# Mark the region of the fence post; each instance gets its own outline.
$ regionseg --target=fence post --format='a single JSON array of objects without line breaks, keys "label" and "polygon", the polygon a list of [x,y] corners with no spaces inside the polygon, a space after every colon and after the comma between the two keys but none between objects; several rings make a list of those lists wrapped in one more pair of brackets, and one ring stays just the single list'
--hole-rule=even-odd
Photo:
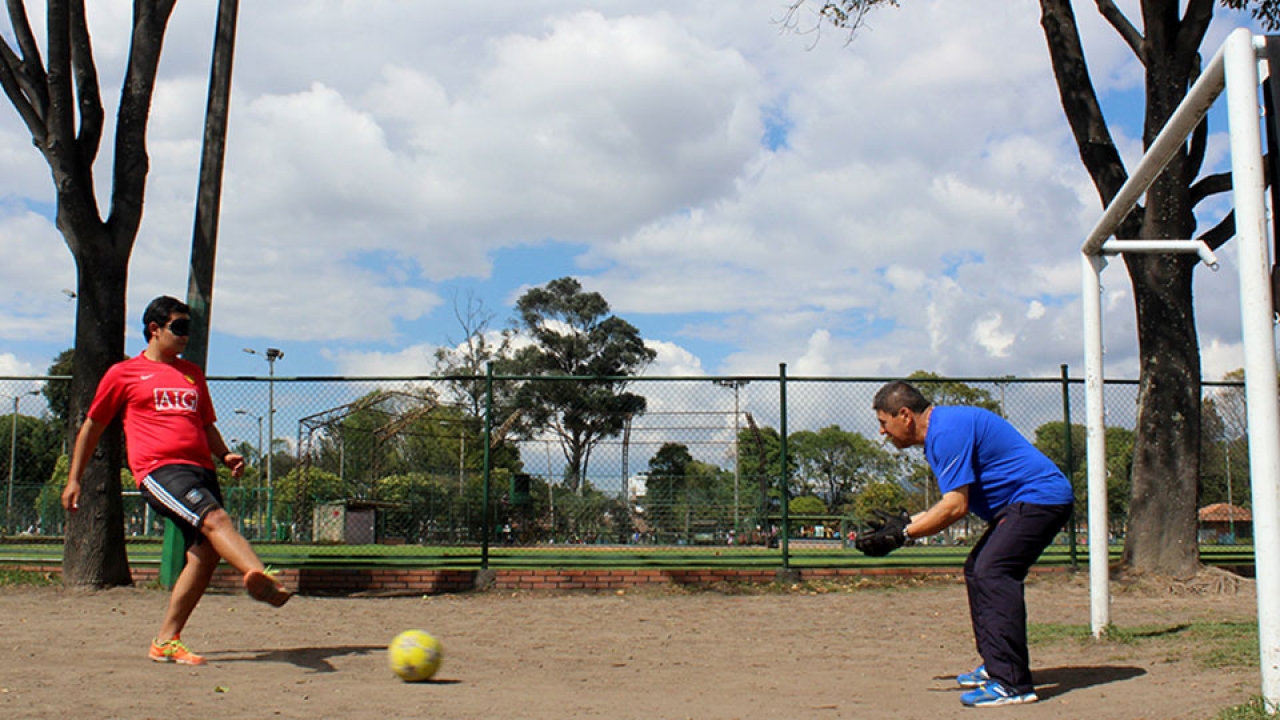
[{"label": "fence post", "polygon": [[[1074,471],[1071,418],[1070,411],[1069,382],[1068,365],[1064,363],[1061,367],[1063,407],[1065,432],[1064,444],[1065,458],[1065,471],[1069,483],[1071,483]],[[1074,485],[1072,483],[1073,493],[1072,507],[1068,521],[1068,534],[1069,564],[1073,570],[1078,570]]]},{"label": "fence post", "polygon": [[789,556],[789,489],[787,425],[787,396],[786,363],[780,363],[780,493],[782,537],[780,543],[782,562],[782,571],[790,571]]}]

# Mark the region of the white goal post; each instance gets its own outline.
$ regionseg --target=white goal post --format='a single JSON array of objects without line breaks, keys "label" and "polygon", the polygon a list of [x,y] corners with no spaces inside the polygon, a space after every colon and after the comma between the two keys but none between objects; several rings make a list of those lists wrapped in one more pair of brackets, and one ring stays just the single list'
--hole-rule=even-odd
[{"label": "white goal post", "polygon": [[1239,273],[1254,531],[1262,695],[1270,714],[1280,710],[1280,437],[1280,404],[1277,393],[1275,314],[1272,293],[1260,119],[1259,78],[1269,73],[1265,38],[1237,28],[1216,53],[1095,226],[1081,248],[1087,421],[1088,525],[1092,632],[1100,636],[1110,623],[1109,532],[1106,503],[1105,420],[1103,381],[1101,274],[1109,256],[1124,252],[1194,253],[1216,270],[1217,260],[1204,242],[1193,240],[1114,240],[1117,228],[1225,89],[1226,96]]}]

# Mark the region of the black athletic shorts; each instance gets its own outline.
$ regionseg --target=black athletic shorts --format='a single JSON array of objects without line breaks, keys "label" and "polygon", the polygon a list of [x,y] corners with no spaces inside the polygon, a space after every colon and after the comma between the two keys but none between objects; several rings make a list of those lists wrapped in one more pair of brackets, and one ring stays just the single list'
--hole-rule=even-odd
[{"label": "black athletic shorts", "polygon": [[185,464],[175,464],[160,467],[152,471],[141,483],[140,492],[143,498],[161,515],[173,521],[183,534],[185,548],[190,548],[201,542],[203,536],[199,528],[207,514],[223,505],[221,489],[215,472],[203,467]]}]

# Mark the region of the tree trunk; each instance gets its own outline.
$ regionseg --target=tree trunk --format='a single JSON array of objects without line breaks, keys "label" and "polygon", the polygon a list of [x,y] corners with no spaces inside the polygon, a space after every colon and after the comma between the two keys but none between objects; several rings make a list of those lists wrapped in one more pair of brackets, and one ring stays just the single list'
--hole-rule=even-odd
[{"label": "tree trunk", "polygon": [[1200,466],[1200,364],[1197,335],[1191,303],[1192,262],[1184,258],[1148,255],[1125,258],[1135,290],[1140,348],[1140,383],[1128,530],[1125,537],[1123,564],[1137,570],[1185,578],[1196,573],[1199,563],[1197,540],[1197,491]]},{"label": "tree trunk", "polygon": [[[125,319],[123,315],[129,253],[116,251],[104,228],[76,230],[80,249],[77,259],[81,280],[77,299],[76,354],[71,394],[71,416],[73,425],[82,422],[102,377],[110,366],[124,358]],[[120,475],[123,444],[122,424],[117,420],[108,427],[82,477],[82,493],[79,511],[67,513],[63,565],[63,581],[70,586],[106,587],[132,584],[125,545]]]},{"label": "tree trunk", "polygon": [[[1136,303],[1140,383],[1131,496],[1123,564],[1138,570],[1181,577],[1195,573],[1199,565],[1196,518],[1200,433],[1200,361],[1191,285],[1197,259],[1187,256],[1131,254],[1125,256]],[[1145,66],[1144,146],[1148,148],[1182,99],[1199,69],[1198,49],[1212,16],[1214,3],[1203,0],[1143,0],[1141,24],[1133,24],[1111,3],[1099,3],[1099,10]],[[1104,205],[1112,201],[1127,176],[1092,83],[1070,0],[1040,0],[1043,27],[1063,107],[1083,162]],[[1175,156],[1146,194],[1146,207],[1136,207],[1115,235],[1127,239],[1188,239],[1197,231],[1190,188],[1199,171],[1202,153],[1197,142],[1187,143]]]},{"label": "tree trunk", "polygon": [[[1129,520],[1123,557],[1124,564],[1138,570],[1177,577],[1192,576],[1199,568],[1196,506],[1200,464],[1201,415],[1200,410],[1201,369],[1191,281],[1199,260],[1194,256],[1162,254],[1125,257],[1135,296],[1139,345],[1139,396]],[[1145,6],[1147,60],[1144,144],[1148,148],[1185,96],[1193,69],[1194,49],[1179,48],[1181,21],[1167,3]],[[1140,238],[1191,238],[1197,230],[1189,188],[1199,163],[1188,156],[1185,144],[1149,189]]]}]

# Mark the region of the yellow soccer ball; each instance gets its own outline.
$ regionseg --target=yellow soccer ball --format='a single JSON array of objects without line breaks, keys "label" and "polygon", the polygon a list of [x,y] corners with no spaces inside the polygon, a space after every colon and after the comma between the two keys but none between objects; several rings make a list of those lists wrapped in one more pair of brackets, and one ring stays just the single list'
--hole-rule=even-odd
[{"label": "yellow soccer ball", "polygon": [[408,630],[397,635],[388,647],[388,658],[390,668],[395,675],[407,682],[417,682],[424,681],[432,677],[440,667],[443,657],[443,650],[439,641],[430,634],[420,630]]}]

